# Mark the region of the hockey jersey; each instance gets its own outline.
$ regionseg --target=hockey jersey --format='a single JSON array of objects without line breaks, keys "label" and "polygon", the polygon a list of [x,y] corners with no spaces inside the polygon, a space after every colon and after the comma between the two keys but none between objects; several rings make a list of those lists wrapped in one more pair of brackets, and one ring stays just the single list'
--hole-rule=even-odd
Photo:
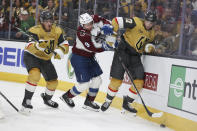
[{"label": "hockey jersey", "polygon": [[29,29],[29,34],[38,42],[32,41],[30,39],[30,41],[25,48],[25,52],[26,51],[39,58],[45,60],[49,60],[54,55],[53,52],[56,48],[60,48],[64,53],[65,54],[68,52],[69,48],[68,41],[64,39],[63,34],[63,30],[59,27],[55,25],[53,25],[51,30],[50,32],[46,32],[42,27],[42,25],[38,25]]},{"label": "hockey jersey", "polygon": [[101,28],[102,28],[104,24],[109,24],[111,23],[107,20],[97,15],[92,15],[94,24],[93,25],[93,29],[90,31],[86,30],[81,26],[78,27],[77,31],[77,35],[76,40],[72,49],[72,52],[79,55],[87,57],[92,57],[98,52],[102,52],[105,50],[102,47],[102,39],[98,38],[101,37]]},{"label": "hockey jersey", "polygon": [[117,17],[112,20],[112,25],[114,28],[114,30],[116,33],[119,28],[123,28],[126,29],[124,34],[123,35],[124,38],[127,43],[132,47],[139,53],[145,52],[144,51],[145,45],[154,41],[155,33],[156,32],[152,29],[148,30],[145,29],[143,20],[137,17],[129,18],[128,18]]}]

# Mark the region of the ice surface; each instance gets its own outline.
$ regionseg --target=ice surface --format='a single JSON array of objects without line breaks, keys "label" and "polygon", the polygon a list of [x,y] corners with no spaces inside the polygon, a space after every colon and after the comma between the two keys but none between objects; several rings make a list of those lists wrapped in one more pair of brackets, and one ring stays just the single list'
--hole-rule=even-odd
[{"label": "ice surface", "polygon": [[[76,130],[85,131],[172,131],[168,128],[161,128],[158,124],[150,122],[139,117],[136,117],[131,114],[121,114],[120,110],[114,108],[110,108],[105,112],[95,112],[87,110],[82,108],[84,100],[84,97],[78,96],[74,98],[76,106],[72,109],[65,104],[58,98],[65,92],[57,90],[54,95],[53,100],[59,102],[59,109],[54,109],[50,108],[43,104],[43,100],[40,96],[41,92],[45,92],[43,87],[38,87],[34,95],[32,100],[32,104],[34,108],[30,116],[25,116],[18,113],[0,96],[0,108],[5,115],[5,119],[0,119],[0,131],[78,131]],[[24,84],[22,84],[11,82],[0,81],[0,91],[16,106],[20,109],[22,100],[24,96]],[[101,105],[101,103],[98,104]]]}]

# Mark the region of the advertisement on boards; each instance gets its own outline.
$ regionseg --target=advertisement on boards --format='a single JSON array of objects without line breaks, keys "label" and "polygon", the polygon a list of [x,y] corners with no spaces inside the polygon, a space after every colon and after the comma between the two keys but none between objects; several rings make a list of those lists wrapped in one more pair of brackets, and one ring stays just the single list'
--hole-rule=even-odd
[{"label": "advertisement on boards", "polygon": [[[144,81],[144,87],[143,88],[153,91],[157,91],[158,76],[158,74],[151,73],[147,72],[145,72],[144,75],[145,76]],[[131,85],[131,82],[129,77],[126,72],[124,75],[123,83],[130,85]]]},{"label": "advertisement on boards", "polygon": [[172,65],[171,72],[170,82],[168,100],[168,106],[172,108],[173,108],[186,112],[197,115],[197,82],[196,84],[197,78],[197,68],[180,66],[178,65]]}]

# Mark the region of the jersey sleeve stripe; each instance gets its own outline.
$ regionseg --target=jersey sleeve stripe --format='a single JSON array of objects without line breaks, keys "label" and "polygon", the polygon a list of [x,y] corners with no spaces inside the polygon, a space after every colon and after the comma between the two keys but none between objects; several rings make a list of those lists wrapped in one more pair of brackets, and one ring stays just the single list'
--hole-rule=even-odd
[{"label": "jersey sleeve stripe", "polygon": [[134,94],[138,94],[137,93],[133,91],[129,88],[129,91]]},{"label": "jersey sleeve stripe", "polygon": [[122,17],[116,17],[116,19],[115,19],[119,26],[119,28],[124,28],[124,24],[123,19]]}]

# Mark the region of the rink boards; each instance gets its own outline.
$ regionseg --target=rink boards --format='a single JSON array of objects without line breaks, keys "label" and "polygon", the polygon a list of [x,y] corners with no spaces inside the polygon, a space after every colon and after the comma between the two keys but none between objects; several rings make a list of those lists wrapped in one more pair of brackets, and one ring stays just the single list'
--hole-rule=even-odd
[{"label": "rink boards", "polygon": [[[145,84],[141,94],[146,104],[152,112],[158,112],[162,111],[165,112],[163,117],[159,118],[152,118],[148,117],[141,103],[140,99],[137,99],[134,105],[138,110],[138,115],[148,120],[156,122],[160,124],[162,123],[171,128],[179,131],[184,130],[188,130],[193,131],[197,129],[197,99],[196,101],[197,93],[197,82],[196,84],[197,76],[197,62],[188,60],[168,58],[151,56],[143,56],[142,59],[144,65],[145,71]],[[25,68],[22,60],[25,44],[21,42],[1,41],[0,44],[0,79],[2,80],[20,82],[24,83],[26,80],[27,72]],[[52,60],[54,64],[57,71],[58,75],[59,82],[58,89],[63,90],[67,90],[73,86],[76,80],[73,74],[73,70],[70,64],[69,59],[69,55],[67,55],[61,60]],[[104,52],[96,55],[97,60],[103,70],[102,78],[103,82],[99,90],[99,93],[96,100],[102,103],[106,94],[107,89],[110,79],[109,75],[110,73],[110,69],[113,56],[113,52]],[[115,99],[112,104],[112,106],[121,109],[122,99],[122,95],[128,93],[128,89],[130,86],[130,82],[128,76],[125,74],[124,84],[121,87]],[[44,78],[43,80],[42,78],[38,85],[45,86]],[[85,93],[81,94],[85,96]]]}]

